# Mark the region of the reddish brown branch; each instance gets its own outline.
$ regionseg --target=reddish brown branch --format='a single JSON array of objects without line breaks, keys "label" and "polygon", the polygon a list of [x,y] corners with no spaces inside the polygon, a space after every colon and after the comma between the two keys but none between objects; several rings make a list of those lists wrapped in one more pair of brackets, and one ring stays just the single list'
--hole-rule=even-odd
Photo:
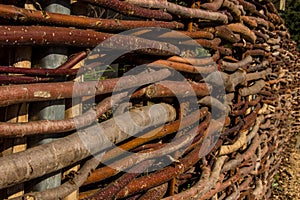
[{"label": "reddish brown branch", "polygon": [[167,20],[172,20],[172,15],[171,15],[160,10],[153,10],[142,8],[138,6],[130,4],[129,3],[117,0],[79,0],[81,1],[90,3],[98,5],[105,8],[111,9],[122,14],[129,16],[134,16],[148,18],[152,19]]},{"label": "reddish brown branch", "polygon": [[256,36],[253,31],[252,31],[247,27],[244,25],[240,23],[232,23],[234,24],[225,25],[232,31],[238,33],[248,41],[252,42],[250,43],[255,43],[256,39]]},{"label": "reddish brown branch", "polygon": [[[120,20],[109,19],[105,19],[93,18],[81,16],[69,15],[53,13],[42,11],[38,11],[28,10],[16,7],[12,5],[0,5],[0,17],[5,19],[19,21],[17,22],[26,23],[30,22],[33,23],[46,24],[58,26],[73,27],[83,28],[88,29],[93,29],[109,31],[122,31],[136,28],[145,27],[159,27],[173,29],[184,29],[184,24],[177,22],[146,21]],[[160,13],[164,16],[170,17],[170,15],[161,11],[155,10],[151,10],[151,12],[156,13]],[[125,2],[119,2],[124,3]]]},{"label": "reddish brown branch", "polygon": [[19,68],[4,66],[0,66],[0,73],[5,73],[22,74],[34,76],[47,76],[45,77],[52,76],[64,76],[68,75],[72,76],[73,75],[77,75],[78,69],[47,69],[29,68]]},{"label": "reddish brown branch", "polygon": [[[66,46],[89,47],[94,47],[98,45],[105,40],[114,35],[111,34],[98,32],[91,30],[83,30],[71,28],[54,27],[40,26],[0,26],[0,45],[36,45],[59,46]],[[159,54],[169,52],[167,55],[173,55],[179,53],[179,49],[173,45],[168,43],[164,42],[155,41],[127,35],[116,35],[112,38],[108,42],[104,43],[104,47],[112,49],[137,50],[150,53]],[[145,50],[143,49],[148,48]]]},{"label": "reddish brown branch", "polygon": [[201,144],[199,147],[199,145],[195,147],[196,148],[183,158],[181,159],[180,159],[178,163],[175,163],[161,170],[134,180],[121,191],[118,194],[118,198],[127,196],[135,193],[139,191],[143,191],[149,188],[151,188],[162,184],[170,180],[180,174],[181,174],[187,170],[192,166],[199,161],[199,151],[201,148]]},{"label": "reddish brown branch", "polygon": [[[69,98],[81,96],[85,96],[96,95],[102,94],[109,93],[115,90],[124,90],[124,89],[149,83],[153,83],[157,80],[161,80],[169,76],[171,73],[168,69],[165,69],[154,72],[140,74],[140,78],[136,78],[139,76],[130,76],[119,78],[109,79],[101,81],[95,81],[79,83],[70,82],[54,83],[29,84],[9,86],[4,86],[0,87],[0,106],[4,106],[21,102],[43,101],[50,100]],[[119,87],[115,88],[117,82]],[[76,87],[76,90],[73,89]]]},{"label": "reddish brown branch", "polygon": [[56,68],[58,69],[71,69],[73,67],[82,60],[86,58],[87,56],[87,52],[85,51],[81,51],[83,52],[80,52],[74,55],[72,55],[70,59],[60,66]]}]

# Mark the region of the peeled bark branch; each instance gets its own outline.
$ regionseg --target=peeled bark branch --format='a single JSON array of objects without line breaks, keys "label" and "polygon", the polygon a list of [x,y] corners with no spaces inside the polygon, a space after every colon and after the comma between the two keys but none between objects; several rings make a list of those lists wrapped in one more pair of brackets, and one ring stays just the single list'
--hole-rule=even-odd
[{"label": "peeled bark branch", "polygon": [[[34,11],[16,7],[12,5],[0,5],[0,17],[6,19],[10,20],[14,20],[23,23],[40,23],[59,26],[71,27],[75,27],[88,29],[93,29],[105,31],[121,31],[144,27],[157,27],[173,29],[184,29],[184,24],[177,22],[148,21],[128,20],[103,19],[86,17],[84,16],[78,16],[61,14],[53,13],[42,11]],[[154,10],[154,12],[163,12]],[[168,15],[165,12],[164,15]]]},{"label": "peeled bark branch", "polygon": [[138,0],[126,0],[126,1],[136,5],[143,6],[143,7],[156,8],[164,9],[171,13],[187,18],[197,18],[219,22],[226,24],[228,23],[228,17],[224,14],[216,12],[212,12],[194,8],[189,8],[178,5],[167,1],[153,0],[142,0],[144,1]]},{"label": "peeled bark branch", "polygon": [[[0,167],[0,189],[7,187],[53,172],[77,162],[91,155],[102,151],[111,146],[108,141],[116,143],[120,142],[131,136],[125,133],[124,130],[132,135],[141,132],[141,127],[145,128],[157,125],[174,120],[176,116],[176,112],[174,108],[166,104],[156,104],[156,105],[145,107],[138,110],[132,111],[129,113],[134,123],[139,126],[134,126],[130,123],[128,123],[128,117],[126,114],[117,116],[114,119],[108,120],[102,123],[88,128],[66,137],[50,143],[31,148],[25,151],[0,158],[0,163],[3,163]],[[117,118],[118,124],[115,123]],[[89,143],[89,147],[85,145]]]}]

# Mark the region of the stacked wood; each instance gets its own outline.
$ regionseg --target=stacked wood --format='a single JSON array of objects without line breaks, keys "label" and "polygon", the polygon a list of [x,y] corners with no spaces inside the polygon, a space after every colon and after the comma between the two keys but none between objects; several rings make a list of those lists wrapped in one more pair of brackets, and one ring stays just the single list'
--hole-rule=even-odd
[{"label": "stacked wood", "polygon": [[[21,152],[5,155],[6,146],[0,149],[0,197],[4,199],[9,197],[8,190],[24,182],[23,193],[13,199],[62,199],[77,190],[81,199],[268,199],[271,195],[273,178],[281,161],[280,155],[291,136],[299,131],[300,60],[299,53],[274,5],[268,0],[211,0],[195,1],[129,0],[78,0],[70,3],[72,15],[45,12],[42,4],[35,2],[34,9],[25,8],[22,2],[8,1],[0,6],[0,48],[4,52],[0,60],[0,111],[2,116],[13,104],[28,103],[30,107],[55,100],[70,99],[83,104],[83,114],[56,120],[30,120],[26,122],[12,122],[0,117],[0,144],[8,138],[26,138],[29,142],[33,136],[42,136],[60,137],[50,143],[33,147]],[[38,60],[44,47],[68,47],[70,58],[55,69],[39,68]],[[60,186],[42,191],[32,191],[30,186],[38,179],[54,173],[67,171],[79,164],[79,170],[64,177]],[[18,46],[32,46],[32,68],[19,68],[12,66],[8,59]],[[111,76],[108,65],[117,65],[118,72]],[[109,63],[104,58],[111,59],[115,52],[124,52]],[[108,16],[113,12],[113,18],[105,17],[104,12]],[[82,76],[83,82],[74,80]],[[135,122],[130,124],[128,115]]]}]

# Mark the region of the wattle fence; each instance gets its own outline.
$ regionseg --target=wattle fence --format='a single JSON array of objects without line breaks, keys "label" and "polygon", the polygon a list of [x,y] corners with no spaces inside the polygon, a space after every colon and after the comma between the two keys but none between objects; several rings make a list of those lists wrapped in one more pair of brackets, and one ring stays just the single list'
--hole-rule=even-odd
[{"label": "wattle fence", "polygon": [[270,199],[275,176],[281,161],[281,155],[293,134],[300,133],[300,58],[296,43],[290,39],[290,34],[271,0],[206,0],[196,1],[137,0],[13,1],[0,1],[0,161],[0,199],[66,199],[202,199]]}]

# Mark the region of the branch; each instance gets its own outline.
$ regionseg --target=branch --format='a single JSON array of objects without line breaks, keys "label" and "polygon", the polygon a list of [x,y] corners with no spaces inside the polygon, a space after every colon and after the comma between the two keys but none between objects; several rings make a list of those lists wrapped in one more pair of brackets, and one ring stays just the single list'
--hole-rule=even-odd
[{"label": "branch", "polygon": [[80,1],[87,2],[89,3],[98,5],[105,8],[111,9],[127,16],[133,16],[154,19],[162,20],[166,20],[170,21],[174,17],[168,13],[164,12],[160,10],[154,10],[142,8],[138,6],[125,2],[117,0],[78,0]]},{"label": "branch", "polygon": [[247,55],[249,56],[247,56],[242,60],[235,63],[231,63],[224,61],[222,61],[222,69],[225,71],[231,71],[229,72],[235,71],[240,68],[245,67],[247,67],[250,63],[251,65],[252,60],[253,60],[251,56]]},{"label": "branch", "polygon": [[189,82],[181,83],[183,82],[171,81],[162,81],[158,83],[151,85],[147,87],[145,92],[146,96],[150,98],[165,97],[172,97],[176,96],[177,98],[180,97],[197,96],[197,97],[201,96],[205,96],[209,95],[211,91],[211,87],[205,83]]},{"label": "branch", "polygon": [[[103,19],[80,16],[61,14],[53,13],[42,11],[26,10],[28,9],[19,8],[12,5],[0,5],[0,17],[5,19],[12,20],[20,22],[24,24],[29,22],[34,23],[45,24],[58,26],[73,27],[88,29],[93,29],[105,31],[121,31],[144,27],[157,27],[173,29],[184,29],[184,24],[177,22],[148,21],[128,20]],[[170,17],[168,14],[161,11],[152,10],[151,12],[155,13],[160,13],[166,16]]]},{"label": "branch", "polygon": [[162,199],[165,194],[166,194],[168,187],[168,183],[165,183],[163,184],[150,189],[144,194],[140,197],[139,196],[139,200],[151,200]]},{"label": "branch", "polygon": [[246,87],[242,88],[239,90],[239,94],[242,96],[246,96],[250,95],[257,94],[262,90],[262,87],[263,89],[265,85],[265,81],[263,80],[259,80],[255,82],[254,85],[250,86],[251,87]]},{"label": "branch", "polygon": [[215,33],[216,37],[219,37],[223,39],[232,43],[234,43],[239,42],[241,38],[240,39],[240,35],[232,33],[234,32],[232,31],[226,26],[218,26],[216,27],[215,28]]},{"label": "branch", "polygon": [[206,183],[208,182],[211,172],[210,168],[207,166],[203,166],[202,169],[200,180],[192,187],[187,190],[181,192],[172,196],[164,198],[163,200],[184,199],[188,199],[196,195],[204,188]]},{"label": "branch", "polygon": [[[0,75],[0,84],[24,84],[35,83],[39,83],[51,81],[51,79],[50,78],[46,78],[32,77],[27,76],[9,75]],[[26,68],[18,68],[21,69],[28,69]]]},{"label": "branch", "polygon": [[200,160],[199,156],[199,152],[201,148],[201,145],[198,145],[189,153],[184,157],[177,162],[169,166],[164,168],[161,170],[139,178],[134,180],[121,191],[118,193],[117,197],[120,198],[125,197],[138,192],[143,191],[148,189],[162,184],[170,180],[180,174],[181,174],[190,168],[194,165]]},{"label": "branch", "polygon": [[215,165],[210,175],[209,180],[208,180],[203,188],[203,189],[196,194],[196,198],[198,198],[200,197],[208,191],[212,189],[214,187],[220,176],[222,167],[223,167],[225,160],[229,157],[225,156],[220,156],[222,157],[218,157],[215,163]]},{"label": "branch", "polygon": [[109,184],[109,185],[97,192],[95,194],[83,199],[84,200],[104,199],[109,200],[114,200],[116,194],[135,178],[139,175],[140,175],[140,171],[143,171],[147,169],[152,163],[153,165],[154,160],[146,160],[148,161],[138,162],[137,165],[131,168],[129,173],[127,173],[122,176],[115,181]]},{"label": "branch", "polygon": [[235,23],[226,25],[231,31],[238,33],[244,38],[250,42],[254,44],[256,40],[256,36],[253,31],[252,31],[247,27],[244,25],[240,23]]},{"label": "branch", "polygon": [[241,19],[241,12],[237,6],[237,5],[232,2],[228,0],[224,0],[222,6],[223,7],[225,7],[227,11],[229,11],[232,15],[234,20],[236,21],[240,21]]},{"label": "branch", "polygon": [[[22,102],[45,101],[49,100],[53,100],[83,96],[97,95],[101,94],[110,93],[114,91],[119,91],[133,87],[138,87],[142,85],[155,82],[163,79],[171,75],[171,72],[167,69],[162,69],[162,70],[145,73],[143,73],[137,76],[128,76],[120,78],[108,79],[100,81],[94,81],[77,83],[71,82],[44,83],[36,84],[27,84],[21,85],[1,86],[0,89],[0,106],[5,106]],[[73,90],[75,86],[77,90]],[[117,88],[114,87],[118,84]]]},{"label": "branch", "polygon": [[[112,37],[108,42],[102,44],[102,48],[118,49],[129,50],[139,50],[145,53],[151,53],[151,48],[153,54],[160,55],[167,53],[167,55],[172,55],[179,53],[179,49],[173,45],[169,43],[150,40],[129,35],[116,35],[89,30],[83,30],[71,28],[54,27],[42,26],[0,26],[0,45],[8,46],[9,45],[23,45],[62,46],[90,47],[95,47],[105,40]],[[143,49],[147,47],[146,51]]]},{"label": "branch", "polygon": [[214,21],[224,23],[222,24],[227,24],[228,22],[228,17],[224,14],[216,12],[212,12],[194,8],[188,8],[172,3],[166,1],[154,0],[142,0],[144,1],[138,0],[126,0],[127,2],[144,7],[155,8],[164,9],[171,13],[178,15],[185,18],[197,18],[201,19]]},{"label": "branch", "polygon": [[61,185],[57,187],[43,191],[39,192],[33,192],[27,193],[19,197],[11,199],[13,200],[17,200],[30,199],[32,198],[36,200],[46,200],[61,199],[67,196],[73,192],[74,191],[79,189],[79,188],[84,182],[92,171],[96,168],[99,163],[99,159],[93,157],[84,164],[81,168],[74,176],[74,177],[69,180]]},{"label": "branch", "polygon": [[200,7],[205,9],[207,10],[214,11],[218,11],[221,7],[223,3],[224,0],[214,0],[213,2],[209,3],[205,3],[200,5]]},{"label": "branch", "polygon": [[109,97],[100,102],[96,107],[89,110],[83,114],[79,116],[73,118],[61,120],[46,120],[32,121],[25,123],[16,123],[0,122],[0,137],[21,137],[39,134],[40,135],[44,134],[48,134],[61,133],[74,130],[77,128],[81,128],[89,125],[96,121],[99,117],[110,109],[112,105],[114,105],[123,98],[127,96],[126,92],[114,96],[113,98]]},{"label": "branch", "polygon": [[[72,76],[77,75],[78,71],[78,69],[47,69],[29,68],[20,68],[5,66],[0,66],[0,73],[8,73],[19,74],[23,74],[32,76],[47,76],[45,77],[54,76],[65,76],[67,75]],[[35,77],[31,77],[33,78]]]}]

